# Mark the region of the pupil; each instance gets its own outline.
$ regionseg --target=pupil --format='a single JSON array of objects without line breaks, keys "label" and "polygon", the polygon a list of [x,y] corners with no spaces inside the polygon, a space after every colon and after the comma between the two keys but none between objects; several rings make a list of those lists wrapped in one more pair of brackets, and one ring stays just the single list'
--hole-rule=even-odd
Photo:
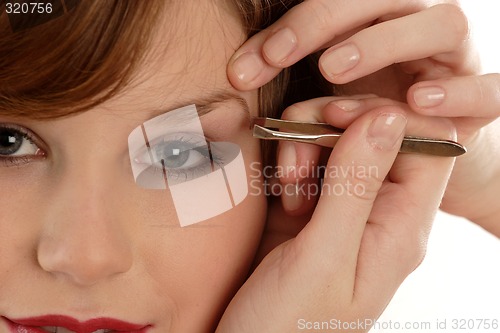
[{"label": "pupil", "polygon": [[7,129],[0,129],[0,155],[10,155],[18,151],[22,144],[23,140],[23,135],[20,133],[13,130]]},{"label": "pupil", "polygon": [[190,151],[190,147],[184,147],[187,146],[181,143],[172,142],[174,143],[169,143],[160,148],[161,150],[157,156],[159,156],[161,160],[163,160],[166,168],[178,168],[185,164],[189,157]]}]

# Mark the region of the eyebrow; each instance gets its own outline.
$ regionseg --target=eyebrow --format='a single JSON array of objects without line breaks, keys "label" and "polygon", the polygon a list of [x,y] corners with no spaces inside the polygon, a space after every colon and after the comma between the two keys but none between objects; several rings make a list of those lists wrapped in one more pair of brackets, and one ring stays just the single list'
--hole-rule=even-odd
[{"label": "eyebrow", "polygon": [[217,91],[212,94],[192,100],[177,102],[171,106],[154,111],[148,114],[148,119],[151,119],[157,116],[161,115],[188,105],[196,105],[197,110],[200,117],[218,109],[218,106],[234,101],[241,107],[241,111],[245,113],[249,120],[251,119],[249,105],[245,99],[235,93],[224,91]]}]

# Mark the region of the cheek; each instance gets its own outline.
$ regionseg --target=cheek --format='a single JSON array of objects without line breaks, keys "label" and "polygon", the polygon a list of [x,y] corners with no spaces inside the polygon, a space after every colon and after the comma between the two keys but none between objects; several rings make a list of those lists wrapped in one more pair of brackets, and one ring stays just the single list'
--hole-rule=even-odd
[{"label": "cheek", "polygon": [[219,317],[229,301],[245,280],[259,243],[265,219],[265,197],[250,196],[235,208],[219,216],[192,226],[183,228],[151,228],[143,235],[141,256],[155,293],[175,304],[177,322],[173,326],[180,325],[184,331],[190,331],[184,325],[191,322],[195,322],[197,318],[210,318],[214,320]]},{"label": "cheek", "polygon": [[250,170],[251,163],[260,161],[259,141],[251,139],[251,136],[243,135],[239,143],[245,157],[249,187],[249,193],[245,200],[234,208],[209,220],[188,227],[160,228],[149,227],[141,242],[141,256],[147,266],[147,275],[151,277],[156,293],[170,299],[178,311],[178,323],[190,323],[196,318],[218,318],[229,301],[242,284],[247,276],[260,240],[265,222],[267,210],[267,201],[263,193],[257,193],[250,188],[251,177]]},{"label": "cheek", "polygon": [[[40,228],[37,223],[37,216],[40,209],[39,204],[39,196],[38,187],[35,185],[39,179],[37,173],[30,169],[24,169],[11,168],[13,169],[2,168],[0,174],[0,272],[9,272],[11,267],[19,267],[26,263],[26,257],[30,256],[35,248],[37,238],[39,234]],[[5,281],[1,276],[0,281]]]}]

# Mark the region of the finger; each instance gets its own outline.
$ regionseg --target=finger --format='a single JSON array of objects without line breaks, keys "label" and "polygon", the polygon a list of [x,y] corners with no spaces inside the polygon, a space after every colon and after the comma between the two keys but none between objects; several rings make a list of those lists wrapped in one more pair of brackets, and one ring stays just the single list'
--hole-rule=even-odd
[{"label": "finger", "polygon": [[[310,176],[310,170],[312,163],[318,162],[319,157],[321,150],[319,146],[307,144],[281,141],[279,144],[277,164],[279,169],[283,170],[283,175],[280,179],[282,183],[294,183]],[[329,102],[336,97],[322,97],[294,104],[283,111],[282,115],[282,119],[287,120],[310,122],[322,122],[320,110]]]},{"label": "finger", "polygon": [[[322,272],[333,273],[341,279],[348,281],[353,281],[356,268],[357,255],[365,226],[373,206],[374,201],[381,186],[395,159],[404,134],[406,119],[397,107],[382,107],[362,116],[347,129],[338,142],[330,157],[325,173],[321,196],[311,220],[302,233],[297,236],[298,243],[309,255],[308,259],[317,264],[317,271]],[[343,268],[332,272],[333,267],[340,268],[339,264]],[[366,172],[377,168],[377,172]]]},{"label": "finger", "polygon": [[348,127],[358,118],[362,115],[376,108],[383,106],[395,106],[400,107],[404,104],[387,98],[383,98],[375,96],[364,98],[366,99],[354,99],[350,96],[347,96],[342,99],[333,100],[325,105],[321,112],[324,120],[333,126],[344,129]]},{"label": "finger", "polygon": [[495,118],[500,116],[500,74],[496,73],[479,76],[455,77],[443,80],[420,82],[410,87],[407,96],[409,106],[418,113],[430,116],[453,117]]},{"label": "finger", "polygon": [[308,177],[294,183],[281,184],[282,188],[281,200],[284,212],[290,216],[303,216],[311,213],[316,204],[320,191],[320,186],[318,183],[318,178],[312,177]]},{"label": "finger", "polygon": [[[293,216],[297,216],[305,214],[313,209],[319,194],[318,175],[313,172],[318,165],[322,148],[315,145],[282,141],[279,142],[278,151],[277,166],[278,170],[282,170],[280,180],[283,189],[281,199],[284,211],[289,215]],[[287,120],[310,122],[321,122],[321,114],[319,110],[334,97],[325,97],[297,103],[285,109],[282,115],[282,119]]]},{"label": "finger", "polygon": [[[324,120],[335,127],[343,128],[347,128],[358,118],[364,114],[369,112],[376,108],[386,106],[390,106],[400,108],[402,113],[404,114],[408,121],[405,135],[445,139],[448,134],[447,130],[443,132],[440,128],[444,127],[446,130],[450,125],[450,120],[446,119],[435,119],[433,120],[426,116],[413,112],[407,104],[392,100],[387,98],[375,97],[360,99],[338,99],[327,103],[321,112]],[[349,107],[356,106],[352,109],[346,109],[347,104]],[[445,133],[441,137],[440,133]]]},{"label": "finger", "polygon": [[[283,208],[288,215],[295,216],[306,214],[314,208],[320,191],[320,187],[318,181],[321,176],[320,171],[323,164],[327,157],[321,158],[329,153],[330,149],[324,149],[316,145],[281,141],[278,148],[277,169],[282,188],[281,197]],[[281,119],[308,122],[324,122],[320,111],[329,103],[344,97],[323,97],[297,103],[285,109]],[[358,95],[350,98],[360,99],[372,97],[374,95]],[[344,103],[343,107],[350,107]]]},{"label": "finger", "polygon": [[[281,69],[292,65],[306,56],[328,45],[337,37],[351,30],[371,23],[378,18],[389,13],[398,13],[402,15],[419,10],[422,6],[421,2],[417,1],[408,2],[387,0],[373,1],[345,1],[307,0],[292,8],[276,22],[265,30],[251,37],[232,57],[228,66],[228,77],[233,86],[241,90],[250,90],[261,86],[269,81],[279,73]],[[364,10],[359,10],[360,6]]]},{"label": "finger", "polygon": [[321,57],[319,63],[320,69],[326,79],[337,84],[346,83],[375,72],[392,64],[426,58],[439,54],[448,53],[459,48],[467,38],[469,30],[466,17],[458,6],[447,4],[442,4],[417,13],[375,25],[359,32],[350,38],[326,51]]},{"label": "finger", "polygon": [[[318,164],[321,151],[321,147],[309,144],[288,142],[280,141],[278,151],[278,169],[282,170],[280,179],[283,184],[295,183],[311,176],[313,166],[317,166]],[[324,122],[325,120],[321,111],[331,103],[338,101],[338,105],[345,110],[359,106],[361,101],[376,96],[371,94],[359,95],[350,96],[348,101],[345,97],[338,96],[317,98],[302,102],[297,103],[285,109],[282,114],[282,119],[287,120],[310,122]]]},{"label": "finger", "polygon": [[256,89],[270,81],[280,73],[282,68],[273,67],[266,63],[261,52],[261,47],[270,32],[267,30],[255,35],[242,45],[238,51],[233,55],[228,64],[227,73],[228,79],[235,88],[243,91]]},{"label": "finger", "polygon": [[[389,174],[388,181],[376,200],[362,241],[358,259],[358,267],[356,274],[358,281],[354,294],[355,301],[377,303],[383,301],[388,301],[387,295],[392,295],[400,284],[423,260],[427,241],[433,220],[444,192],[455,159],[419,155],[399,154]],[[421,134],[430,136],[437,133],[447,139],[455,140],[456,136],[453,126],[442,119],[435,118],[428,121],[430,126]]]},{"label": "finger", "polygon": [[[428,122],[426,117],[413,112],[409,108],[406,104],[386,98],[381,98],[371,94],[364,95],[344,96],[326,97],[318,98],[294,104],[283,112],[282,118],[286,120],[291,120],[309,122],[326,122],[336,127],[347,129],[358,117],[376,108],[384,106],[392,106],[400,108],[407,118],[409,123],[406,130],[408,134],[417,136],[425,133],[428,126]],[[282,184],[295,184],[310,176],[314,176],[314,167],[320,166],[320,154],[322,150],[319,146],[308,144],[280,141],[279,145],[277,163],[278,176]],[[434,132],[434,135],[439,132]]]}]

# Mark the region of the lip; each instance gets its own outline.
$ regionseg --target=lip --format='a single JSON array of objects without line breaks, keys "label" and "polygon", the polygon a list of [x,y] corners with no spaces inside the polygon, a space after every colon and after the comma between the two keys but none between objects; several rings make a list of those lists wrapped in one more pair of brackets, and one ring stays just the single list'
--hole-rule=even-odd
[{"label": "lip", "polygon": [[47,332],[40,327],[63,327],[77,333],[91,333],[100,329],[105,329],[112,330],[113,333],[144,333],[148,332],[152,325],[134,324],[111,318],[99,318],[91,319],[85,322],[81,322],[74,318],[61,315],[47,315],[44,316],[14,319],[2,317],[8,324],[12,333],[24,332],[27,333],[45,333]]}]

